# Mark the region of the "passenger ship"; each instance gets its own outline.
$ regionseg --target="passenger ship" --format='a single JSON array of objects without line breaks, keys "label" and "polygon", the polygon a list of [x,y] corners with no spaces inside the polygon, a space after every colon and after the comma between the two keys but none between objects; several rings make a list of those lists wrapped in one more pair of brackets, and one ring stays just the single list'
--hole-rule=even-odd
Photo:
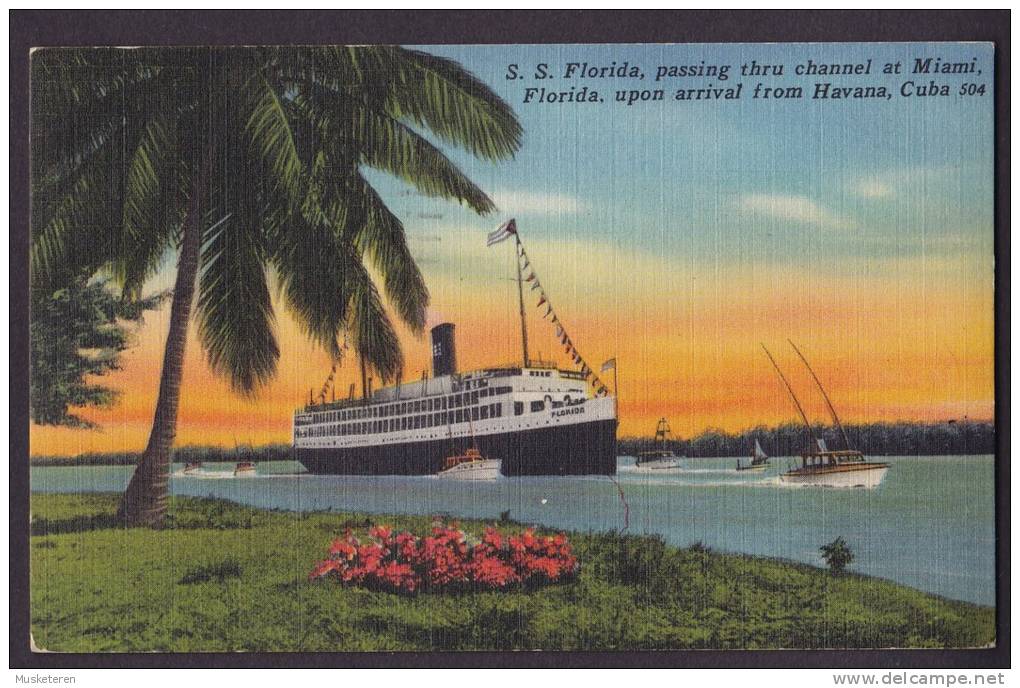
[{"label": "passenger ship", "polygon": [[293,423],[294,457],[313,474],[381,474],[424,475],[440,473],[450,457],[464,456],[469,449],[499,464],[503,475],[616,474],[617,411],[615,395],[589,395],[587,374],[558,368],[554,363],[537,362],[529,358],[521,258],[526,255],[513,219],[489,236],[488,246],[513,237],[516,243],[518,292],[523,356],[522,363],[463,372],[457,370],[454,324],[444,323],[432,328],[433,377],[367,392],[363,369],[363,398],[309,405],[295,412]]},{"label": "passenger ship", "polygon": [[354,399],[307,406],[295,413],[293,432],[295,458],[314,474],[436,474],[443,468],[445,459],[474,447],[487,458],[500,460],[503,475],[616,474],[616,396],[589,396],[584,374],[558,368],[554,365],[530,361],[525,354],[524,365],[491,368],[457,373],[453,323],[444,323],[432,329],[433,377],[380,389],[359,400]]}]

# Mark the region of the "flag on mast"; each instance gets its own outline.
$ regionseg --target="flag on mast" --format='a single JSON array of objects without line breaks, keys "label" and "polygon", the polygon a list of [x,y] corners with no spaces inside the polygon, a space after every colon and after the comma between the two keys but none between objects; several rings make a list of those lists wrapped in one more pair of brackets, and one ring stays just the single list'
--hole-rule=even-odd
[{"label": "flag on mast", "polygon": [[614,357],[607,360],[603,363],[601,367],[600,372],[607,372],[608,370],[615,369],[616,365],[616,361],[615,357]]},{"label": "flag on mast", "polygon": [[491,246],[507,239],[516,234],[516,226],[515,219],[511,219],[487,235],[487,246]]}]

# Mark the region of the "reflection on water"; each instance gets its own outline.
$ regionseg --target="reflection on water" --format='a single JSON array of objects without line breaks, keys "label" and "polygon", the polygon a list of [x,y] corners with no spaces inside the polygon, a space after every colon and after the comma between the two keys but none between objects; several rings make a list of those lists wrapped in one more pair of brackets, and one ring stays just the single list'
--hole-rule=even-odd
[{"label": "reflection on water", "polygon": [[[818,546],[842,535],[855,551],[854,571],[885,577],[929,592],[986,604],[994,604],[994,462],[992,457],[889,457],[892,466],[884,482],[876,489],[836,489],[785,485],[777,475],[795,464],[792,459],[777,458],[765,472],[735,471],[736,459],[692,459],[686,471],[645,470],[635,467],[633,458],[621,457],[615,483],[608,477],[503,477],[493,481],[448,481],[429,476],[315,476],[299,473],[301,465],[290,462],[259,463],[256,476],[233,477],[233,464],[205,464],[208,476],[181,475],[178,465],[170,486],[175,494],[220,497],[258,506],[295,510],[342,510],[378,513],[422,513],[494,519],[506,509],[515,520],[566,529],[602,531],[623,528],[624,509],[616,484],[622,489],[629,508],[629,533],[659,533],[669,542],[682,546],[698,541],[717,549],[784,558],[820,565]],[[31,469],[32,490],[42,492],[121,491],[127,486],[131,467],[35,467]]]}]

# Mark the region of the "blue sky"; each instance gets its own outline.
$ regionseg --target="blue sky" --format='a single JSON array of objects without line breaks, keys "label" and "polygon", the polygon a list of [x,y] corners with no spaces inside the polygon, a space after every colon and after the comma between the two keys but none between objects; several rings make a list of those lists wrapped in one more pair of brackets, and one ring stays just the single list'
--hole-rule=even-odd
[{"label": "blue sky", "polygon": [[[605,240],[692,260],[801,262],[843,261],[939,253],[990,257],[992,249],[993,136],[992,46],[972,44],[780,44],[421,46],[424,50],[458,60],[513,105],[525,129],[524,145],[514,161],[496,166],[450,151],[467,173],[498,201],[504,216],[517,215],[525,236]],[[809,95],[815,80],[844,85],[886,85],[894,93],[892,100],[752,100],[753,85],[803,85]],[[488,228],[496,223],[438,201],[388,195],[394,208],[409,221],[417,215],[444,215],[421,223],[407,221],[409,232],[442,230],[444,226]],[[952,62],[976,60],[981,74],[937,76],[955,94],[948,97],[899,97],[899,86],[908,79],[925,85],[931,77],[909,74],[914,58],[936,56]],[[522,104],[525,87],[596,87],[608,102],[596,104]],[[609,63],[640,65],[647,75],[643,82],[618,79],[561,79],[567,62]],[[702,62],[733,65],[728,81],[679,77],[654,83],[655,66]],[[810,58],[817,63],[861,62],[873,58],[871,77],[796,77],[792,67]],[[706,86],[710,82],[723,87],[745,82],[742,100],[679,103],[671,99],[676,89]],[[617,88],[665,88],[667,100],[629,106],[611,101]],[[786,65],[785,77],[742,77],[738,65],[750,61]],[[543,61],[557,79],[506,81],[507,64],[518,63],[526,76]],[[964,81],[990,85],[984,97],[955,96]],[[883,64],[901,61],[902,75],[880,75]]]}]

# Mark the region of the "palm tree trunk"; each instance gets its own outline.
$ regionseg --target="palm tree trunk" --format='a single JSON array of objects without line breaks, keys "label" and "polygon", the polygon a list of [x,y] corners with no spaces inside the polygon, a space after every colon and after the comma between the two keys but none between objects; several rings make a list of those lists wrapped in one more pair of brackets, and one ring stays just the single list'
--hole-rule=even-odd
[{"label": "palm tree trunk", "polygon": [[202,230],[200,223],[203,191],[207,177],[207,163],[198,176],[182,227],[182,235],[170,315],[170,326],[165,348],[159,390],[151,432],[146,449],[122,499],[118,511],[118,518],[127,526],[158,527],[162,525],[167,508],[169,475],[177,418],[185,349],[198,269]]}]

